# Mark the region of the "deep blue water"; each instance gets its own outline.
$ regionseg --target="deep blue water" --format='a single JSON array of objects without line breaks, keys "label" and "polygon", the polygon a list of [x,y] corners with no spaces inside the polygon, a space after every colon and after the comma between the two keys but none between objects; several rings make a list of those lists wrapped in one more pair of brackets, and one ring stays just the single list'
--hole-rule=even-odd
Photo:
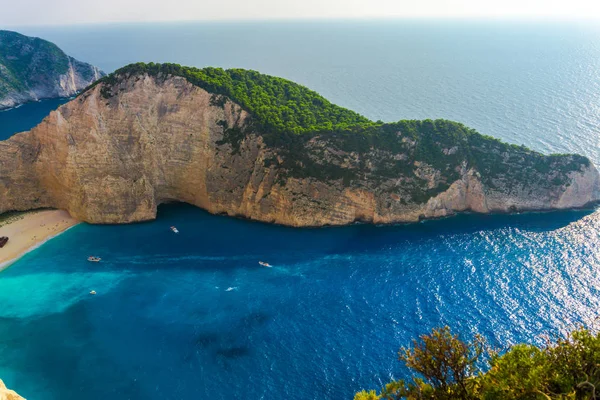
[{"label": "deep blue water", "polygon": [[[130,226],[78,226],[31,253],[0,275],[0,377],[31,399],[284,399],[348,399],[362,387],[380,387],[380,383],[404,372],[396,359],[397,348],[430,328],[446,324],[465,334],[481,333],[496,347],[522,341],[542,342],[542,334],[561,334],[578,324],[591,324],[600,306],[599,215],[580,212],[511,216],[466,216],[408,226],[376,227],[363,225],[326,229],[294,229],[210,215],[190,206],[162,206],[158,221]],[[85,260],[92,253],[104,258],[96,265]],[[270,261],[272,268],[259,267],[257,260]],[[175,224],[181,232],[178,236],[169,230]]]},{"label": "deep blue water", "polygon": [[16,133],[28,130],[43,120],[50,112],[66,102],[69,99],[50,99],[37,102],[31,103],[12,109],[0,111],[0,140],[4,140]]},{"label": "deep blue water", "polygon": [[[36,400],[103,399],[348,399],[361,388],[379,388],[383,382],[406,373],[396,358],[397,348],[433,327],[447,324],[462,334],[482,333],[496,348],[523,341],[542,343],[545,335],[563,334],[578,324],[596,326],[600,301],[600,213],[585,211],[507,216],[470,215],[406,226],[376,227],[363,225],[325,229],[293,229],[210,215],[188,205],[161,206],[158,221],[128,226],[93,226],[81,224],[29,254],[0,275],[0,378],[27,398]],[[172,61],[193,65],[240,66],[290,78],[312,87],[331,99],[375,119],[442,117],[459,120],[485,133],[543,151],[580,152],[600,162],[600,31],[595,26],[566,24],[400,22],[126,25],[68,28],[28,28],[21,31],[53,40],[74,56],[96,64],[108,71],[130,61]],[[57,103],[43,102],[0,113],[0,138],[31,127]],[[88,255],[101,255],[103,263],[87,263]],[[259,267],[258,260],[270,261],[274,268]],[[175,224],[182,232],[176,236],[168,228]]]},{"label": "deep blue water", "polygon": [[[28,255],[0,276],[0,332],[1,376],[31,399],[103,399],[290,398],[297,399],[348,398],[361,387],[378,387],[380,383],[403,372],[395,358],[396,347],[432,327],[448,324],[463,334],[482,333],[495,347],[521,341],[540,342],[542,333],[563,333],[575,325],[592,323],[600,305],[598,216],[580,212],[512,216],[469,216],[402,227],[353,226],[339,229],[293,229],[215,216],[189,206],[162,207],[159,221],[131,226],[100,226],[80,225]],[[91,264],[84,259],[90,254],[102,255],[103,263]],[[259,267],[257,260],[268,260],[273,268]],[[177,236],[168,229],[173,223],[182,231]]]}]

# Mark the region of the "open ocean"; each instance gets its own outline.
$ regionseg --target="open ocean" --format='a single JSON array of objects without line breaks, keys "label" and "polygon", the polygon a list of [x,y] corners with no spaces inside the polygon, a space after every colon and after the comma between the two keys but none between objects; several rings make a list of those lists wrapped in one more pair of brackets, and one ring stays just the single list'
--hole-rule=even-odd
[{"label": "open ocean", "polygon": [[[396,359],[398,348],[434,327],[446,325],[467,336],[478,332],[499,349],[520,341],[543,343],[546,335],[562,335],[576,326],[600,327],[600,212],[586,211],[487,216],[469,215],[411,225],[379,227],[363,225],[322,229],[294,229],[211,215],[187,205],[161,206],[157,221],[127,226],[79,225],[33,251],[0,274],[0,379],[29,400],[180,399],[349,399],[362,388],[377,389],[393,377],[403,377],[407,372]],[[188,65],[250,68],[303,83],[336,103],[375,119],[445,118],[460,121],[488,135],[545,152],[578,152],[600,165],[600,26],[566,23],[401,21],[324,22],[210,23],[115,25],[60,28],[24,28],[15,30],[53,41],[71,55],[110,71],[133,61],[170,61]],[[48,100],[0,113],[0,140],[32,127],[64,100]],[[85,261],[90,254],[104,258],[99,265]],[[258,266],[259,259],[273,264],[272,269]],[[172,224],[181,230],[177,236],[168,229]]]}]

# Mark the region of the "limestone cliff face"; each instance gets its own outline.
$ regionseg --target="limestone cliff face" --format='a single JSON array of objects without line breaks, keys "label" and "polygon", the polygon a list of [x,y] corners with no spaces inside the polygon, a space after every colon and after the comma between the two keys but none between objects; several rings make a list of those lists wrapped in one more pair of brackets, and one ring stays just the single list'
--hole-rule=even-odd
[{"label": "limestone cliff face", "polygon": [[26,102],[49,98],[66,97],[72,96],[88,86],[104,75],[97,67],[76,60],[68,56],[53,44],[42,39],[29,37],[11,31],[0,31],[0,109],[10,108]]},{"label": "limestone cliff face", "polygon": [[[180,77],[156,78],[144,75],[127,78],[113,88],[113,96],[103,96],[104,83],[99,85],[53,112],[38,127],[0,143],[0,212],[46,207],[65,209],[75,218],[93,223],[124,223],[154,219],[158,204],[173,201],[188,202],[211,212],[294,226],[344,225],[358,221],[376,223],[414,222],[424,218],[441,217],[468,210],[482,213],[561,209],[585,206],[600,199],[600,174],[590,162],[578,164],[568,172],[562,172],[565,163],[578,163],[576,156],[549,161],[549,172],[531,172],[527,181],[509,177],[501,171],[483,174],[483,163],[479,167],[465,158],[450,166],[453,180],[445,183],[446,173],[425,162],[409,160],[409,172],[390,176],[382,166],[388,161],[403,163],[408,154],[374,148],[365,155],[339,149],[336,136],[315,136],[305,143],[303,152],[318,165],[357,171],[352,181],[289,173],[285,163],[290,154],[275,145],[268,145],[260,132],[252,130],[251,115],[230,100],[220,99]],[[518,165],[523,156],[498,152],[497,157],[519,170],[530,167]],[[409,149],[415,147],[415,141],[398,132],[398,141]],[[432,196],[416,196],[415,184]],[[442,150],[449,157],[458,154],[456,148]],[[231,132],[244,132],[237,140],[230,140]]]},{"label": "limestone cliff face", "polygon": [[0,400],[25,400],[24,398],[20,396],[15,392],[11,390],[7,389],[2,380],[0,380]]}]

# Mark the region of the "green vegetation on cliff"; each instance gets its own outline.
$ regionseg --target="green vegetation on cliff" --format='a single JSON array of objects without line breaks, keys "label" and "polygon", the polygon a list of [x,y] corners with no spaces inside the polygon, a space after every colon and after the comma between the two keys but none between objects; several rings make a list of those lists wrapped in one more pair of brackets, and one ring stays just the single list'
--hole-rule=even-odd
[{"label": "green vegetation on cliff", "polygon": [[[542,347],[523,344],[513,346],[503,354],[488,349],[489,357],[484,361],[486,346],[481,337],[477,336],[470,342],[465,342],[445,328],[432,330],[431,334],[422,336],[409,348],[401,348],[399,358],[415,375],[412,379],[394,381],[388,384],[378,393],[374,390],[357,393],[354,400],[508,400],[519,399],[523,400],[580,399],[593,400],[600,399],[600,334],[581,329],[574,331],[566,338],[561,338]],[[485,373],[481,368],[486,364]]]},{"label": "green vegetation on cliff", "polygon": [[[0,30],[0,109],[24,102],[42,98],[72,95],[76,90],[80,90],[97,78],[100,72],[92,66],[78,61],[68,56],[56,45],[43,39],[25,36],[16,32]],[[73,69],[73,75],[65,79],[71,65]],[[64,78],[62,83],[60,77]]]},{"label": "green vegetation on cliff", "polygon": [[356,113],[333,104],[315,92],[288,80],[258,73],[252,70],[211,68],[200,69],[173,64],[136,63],[122,68],[102,80],[108,83],[115,83],[119,76],[145,74],[152,76],[180,76],[211,93],[225,96],[238,104],[255,116],[262,129],[271,132],[285,132],[295,134],[330,130],[362,124],[372,124],[369,120]]},{"label": "green vegetation on cliff", "polygon": [[32,82],[33,78],[40,75],[60,75],[68,72],[69,61],[68,56],[59,48],[53,43],[37,38],[28,37],[15,32],[7,31],[0,31],[0,96],[7,93],[10,88],[22,90],[28,88]]},{"label": "green vegetation on cliff", "polygon": [[[118,93],[117,86],[123,79],[147,74],[160,80],[173,76],[179,76],[213,94],[213,105],[223,105],[228,98],[250,113],[252,120],[245,128],[226,127],[223,143],[231,144],[233,154],[237,153],[246,134],[256,134],[262,136],[267,144],[278,149],[283,160],[281,180],[287,177],[313,177],[324,180],[343,180],[345,184],[358,180],[377,182],[400,176],[408,177],[402,184],[405,196],[413,201],[423,202],[446,189],[462,175],[464,167],[477,169],[487,187],[511,187],[515,181],[545,186],[563,185],[569,183],[568,172],[578,170],[590,163],[586,157],[572,155],[545,156],[521,146],[511,145],[481,134],[459,123],[445,120],[405,120],[393,123],[374,122],[354,112],[333,104],[315,92],[290,81],[249,70],[210,68],[199,69],[172,64],[137,63],[123,67],[96,83],[104,83],[102,93],[107,99]],[[433,186],[424,176],[433,170],[440,172]],[[266,166],[274,164],[276,159],[266,160]],[[320,148],[314,144],[315,137],[321,144]],[[382,189],[396,191],[395,186]]]}]

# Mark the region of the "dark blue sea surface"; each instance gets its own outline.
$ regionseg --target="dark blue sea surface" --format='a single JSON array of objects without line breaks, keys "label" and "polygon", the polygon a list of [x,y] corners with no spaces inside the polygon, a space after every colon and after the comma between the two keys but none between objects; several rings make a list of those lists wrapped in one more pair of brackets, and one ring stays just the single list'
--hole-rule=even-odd
[{"label": "dark blue sea surface", "polygon": [[[408,373],[397,360],[397,349],[431,328],[446,324],[464,336],[481,333],[496,348],[519,342],[543,343],[547,335],[563,335],[578,324],[597,327],[600,304],[600,213],[591,211],[489,216],[469,215],[411,225],[379,227],[364,225],[322,229],[294,229],[211,215],[188,205],[163,205],[155,222],[123,226],[79,225],[33,251],[0,274],[0,378],[30,400],[175,399],[349,399],[361,388],[379,388],[385,382]],[[443,117],[458,120],[484,133],[546,152],[578,152],[600,162],[600,29],[592,25],[491,22],[388,21],[384,22],[350,22],[120,25],[59,28],[25,28],[20,31],[53,40],[74,56],[110,71],[131,61],[172,61],[190,65],[252,68],[298,81],[324,94],[329,99],[376,119]],[[0,139],[33,126],[61,101],[29,104],[0,114]],[[98,264],[85,261],[92,254],[103,258]],[[259,260],[271,263],[273,268],[260,267]],[[178,226],[179,235],[168,228]]]},{"label": "dark blue sea surface", "polygon": [[25,131],[30,129],[42,121],[49,113],[69,100],[61,97],[60,99],[51,99],[30,103],[16,108],[0,111],[0,140],[4,140],[19,132]]}]

